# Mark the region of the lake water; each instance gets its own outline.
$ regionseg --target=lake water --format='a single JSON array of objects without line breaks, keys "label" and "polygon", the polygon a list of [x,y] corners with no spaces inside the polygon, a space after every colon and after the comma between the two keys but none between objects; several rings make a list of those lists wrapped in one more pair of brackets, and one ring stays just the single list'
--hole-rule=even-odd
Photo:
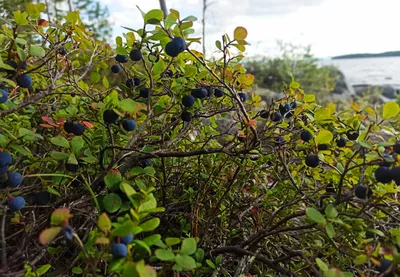
[{"label": "lake water", "polygon": [[400,88],[400,57],[386,57],[384,58],[367,58],[353,59],[327,60],[320,60],[321,64],[326,65],[335,65],[345,75],[347,80],[350,85],[364,84],[379,85],[392,85],[393,87]]}]

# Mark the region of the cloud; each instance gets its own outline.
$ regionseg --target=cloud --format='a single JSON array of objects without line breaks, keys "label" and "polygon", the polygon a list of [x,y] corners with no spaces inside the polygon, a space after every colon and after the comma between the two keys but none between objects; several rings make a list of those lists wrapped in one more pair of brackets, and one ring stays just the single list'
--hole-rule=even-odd
[{"label": "cloud", "polygon": [[[206,47],[209,55],[216,50],[215,41],[225,33],[232,35],[234,28],[239,25],[248,29],[249,35],[247,39],[252,45],[247,47],[249,55],[268,55],[277,53],[277,39],[303,45],[312,45],[313,52],[320,57],[356,52],[374,52],[396,50],[400,47],[400,37],[394,34],[393,27],[397,25],[397,12],[400,8],[400,0],[380,0],[379,2],[370,0],[232,0],[208,0],[209,6],[206,15]],[[114,35],[119,35],[125,30],[120,27],[125,26],[136,29],[142,27],[142,17],[136,6],[137,4],[144,12],[159,8],[159,0],[149,0],[145,1],[133,0],[99,0],[108,6],[111,14],[110,19],[114,26]],[[192,36],[201,37],[201,21],[203,0],[166,0],[168,8],[176,9],[184,16],[193,15],[199,18],[194,27],[197,32]]]}]

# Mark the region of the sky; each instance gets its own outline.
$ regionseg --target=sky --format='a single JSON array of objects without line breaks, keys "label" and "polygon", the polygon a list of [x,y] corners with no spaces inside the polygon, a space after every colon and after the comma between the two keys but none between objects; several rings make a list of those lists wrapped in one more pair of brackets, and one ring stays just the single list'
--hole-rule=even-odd
[{"label": "sky", "polygon": [[[397,32],[399,23],[400,0],[238,0],[207,0],[209,4],[206,15],[206,43],[207,57],[216,52],[215,40],[220,39],[224,33],[228,33],[231,37],[236,26],[244,26],[248,31],[247,41],[252,45],[247,46],[245,56],[271,56],[279,53],[277,40],[304,46],[311,45],[312,53],[317,57],[322,58],[351,53],[374,53],[388,51],[400,50],[400,37]],[[142,27],[143,23],[141,15],[136,6],[137,4],[144,12],[159,8],[159,0],[100,0],[101,3],[107,6],[110,12],[110,21],[113,25],[114,37],[127,31],[120,26],[126,26],[134,29]],[[201,24],[203,0],[165,0],[168,9],[172,8],[178,10],[182,17],[193,15],[198,18],[194,25],[196,32],[193,37],[201,37],[202,28]]]}]

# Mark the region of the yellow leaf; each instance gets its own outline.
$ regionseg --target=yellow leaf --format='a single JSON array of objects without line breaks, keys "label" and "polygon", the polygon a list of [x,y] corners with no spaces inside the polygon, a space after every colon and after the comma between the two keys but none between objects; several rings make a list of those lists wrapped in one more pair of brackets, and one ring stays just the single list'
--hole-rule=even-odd
[{"label": "yellow leaf", "polygon": [[353,109],[358,112],[360,111],[360,108],[358,104],[352,101],[350,101],[350,103]]},{"label": "yellow leaf", "polygon": [[333,138],[333,134],[330,131],[326,130],[321,130],[318,134],[316,140],[317,144],[326,144],[331,142]]},{"label": "yellow leaf", "polygon": [[245,40],[247,36],[247,30],[243,27],[237,27],[234,31],[234,39],[237,40]]},{"label": "yellow leaf", "polygon": [[397,116],[397,115],[400,111],[400,109],[399,105],[395,102],[391,101],[393,102],[388,102],[384,105],[383,110],[383,119],[388,119]]}]

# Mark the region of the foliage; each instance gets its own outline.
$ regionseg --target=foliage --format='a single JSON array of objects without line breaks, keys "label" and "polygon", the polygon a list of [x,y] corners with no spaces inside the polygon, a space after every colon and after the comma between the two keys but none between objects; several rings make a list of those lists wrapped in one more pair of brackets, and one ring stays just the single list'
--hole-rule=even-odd
[{"label": "foliage", "polygon": [[308,92],[319,95],[329,93],[335,88],[336,72],[332,66],[319,66],[317,58],[312,56],[310,47],[301,47],[286,43],[279,42],[279,46],[281,50],[281,54],[277,57],[273,58],[262,57],[258,57],[250,59],[245,62],[245,67],[247,71],[255,76],[255,83],[258,88],[265,88],[275,92],[281,92],[285,84],[289,84],[293,75],[297,81],[301,84],[303,89]]},{"label": "foliage", "polygon": [[[190,49],[201,40],[192,36],[194,16],[183,17],[172,8],[166,18],[160,10],[143,11],[144,28],[138,30],[127,28],[127,32],[116,39],[116,50],[91,37],[77,12],[68,12],[63,25],[46,27],[38,24],[46,6],[38,4],[24,12],[16,13],[11,27],[3,24],[1,32],[1,88],[8,90],[8,100],[0,105],[0,151],[11,153],[0,156],[1,170],[22,172],[24,179],[18,187],[7,186],[7,174],[1,175],[2,217],[5,227],[0,230],[2,266],[0,276],[150,276],[172,276],[178,272],[183,276],[239,276],[243,274],[262,276],[370,276],[398,271],[400,238],[397,193],[400,182],[399,135],[394,127],[400,120],[398,103],[390,102],[381,108],[361,107],[352,101],[350,109],[339,113],[334,104],[319,106],[315,95],[304,91],[300,83],[292,79],[285,88],[285,97],[262,108],[259,96],[251,91],[254,79],[241,65],[247,34],[245,27],[237,27],[231,35],[225,34],[217,43],[222,58],[213,62],[206,60],[202,53]],[[11,211],[5,202],[17,195],[23,196],[29,204],[17,211]],[[121,126],[123,119],[135,120],[134,129],[127,131]],[[24,40],[28,33],[41,38],[41,43],[34,45]],[[196,97],[193,104],[182,105],[182,98],[191,94]],[[307,142],[301,141],[300,135],[306,129],[313,137]],[[174,39],[180,43],[169,44],[174,57],[166,55],[166,45]],[[222,132],[219,123],[230,120],[231,127]],[[111,64],[120,66],[119,73],[110,74]],[[337,142],[338,138],[346,138],[344,145]],[[377,167],[387,175],[375,174]],[[381,138],[384,130],[389,138]]]}]

